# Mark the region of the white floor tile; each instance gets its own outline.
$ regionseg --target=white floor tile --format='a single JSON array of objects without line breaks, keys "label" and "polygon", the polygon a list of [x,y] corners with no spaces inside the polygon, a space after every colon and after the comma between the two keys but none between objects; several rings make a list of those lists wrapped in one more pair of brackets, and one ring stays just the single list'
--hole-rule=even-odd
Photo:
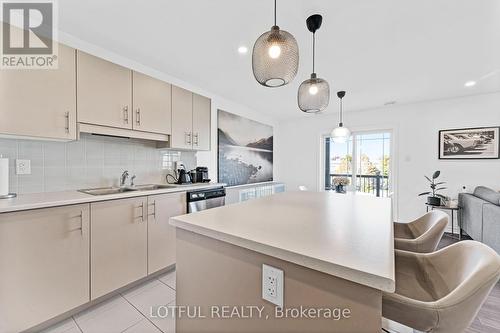
[{"label": "white floor tile", "polygon": [[413,329],[399,323],[389,320],[385,318],[382,318],[382,327],[394,333],[414,333]]},{"label": "white floor tile", "polygon": [[42,331],[41,333],[81,333],[73,318],[68,319],[61,322]]},{"label": "white floor tile", "polygon": [[[162,333],[175,333],[175,317],[169,317],[165,318],[149,318],[154,324],[156,326],[161,329]],[[175,305],[175,302],[173,302],[168,305]]]},{"label": "white floor tile", "polygon": [[143,320],[124,331],[123,333],[161,333],[161,331],[157,328],[150,322],[146,319],[143,319]]},{"label": "white floor tile", "polygon": [[150,316],[152,307],[163,306],[170,304],[175,304],[175,291],[159,281],[160,280],[152,280],[151,282],[123,294],[124,297],[135,307],[164,332],[174,332],[175,322],[174,318],[153,318]]},{"label": "white floor tile", "polygon": [[164,275],[159,277],[159,280],[164,283],[168,285],[170,287],[174,289],[176,289],[176,275],[175,271],[170,271],[172,272],[167,273]]},{"label": "white floor tile", "polygon": [[145,318],[122,297],[118,296],[95,307],[89,309],[75,316],[75,320],[84,333],[117,333],[122,332]]}]

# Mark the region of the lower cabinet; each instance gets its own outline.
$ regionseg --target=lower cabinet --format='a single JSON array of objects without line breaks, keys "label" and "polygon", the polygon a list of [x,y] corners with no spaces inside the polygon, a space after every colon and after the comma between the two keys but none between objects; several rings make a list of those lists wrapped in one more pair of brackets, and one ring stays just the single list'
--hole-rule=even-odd
[{"label": "lower cabinet", "polygon": [[175,228],[169,225],[170,217],[186,213],[186,193],[182,192],[98,202],[94,203],[0,214],[0,333],[13,333],[28,329],[176,263]]},{"label": "lower cabinet", "polygon": [[91,300],[95,299],[117,289],[146,276],[147,272],[147,196],[137,198],[125,199],[100,202],[91,204],[91,270]]},{"label": "lower cabinet", "polygon": [[0,332],[7,333],[19,332],[32,327],[89,301],[89,204],[68,206],[0,214]]},{"label": "lower cabinet", "polygon": [[152,196],[148,197],[148,274],[150,274],[174,264],[175,264],[176,254],[175,250],[176,246],[175,227],[169,225],[169,219],[174,216],[181,215],[186,213],[186,192],[176,193]]}]

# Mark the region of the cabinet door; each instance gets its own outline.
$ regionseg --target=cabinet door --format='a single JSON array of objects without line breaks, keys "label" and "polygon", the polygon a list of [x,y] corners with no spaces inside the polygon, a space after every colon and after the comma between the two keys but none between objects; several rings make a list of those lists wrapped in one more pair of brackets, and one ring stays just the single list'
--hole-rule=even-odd
[{"label": "cabinet door", "polygon": [[131,70],[80,51],[77,51],[77,88],[78,122],[115,127],[119,128],[132,129],[132,72]]},{"label": "cabinet door", "polygon": [[0,332],[19,332],[41,323],[89,301],[89,204],[0,214]]},{"label": "cabinet door", "polygon": [[176,258],[175,243],[176,239],[175,234],[175,228],[169,224],[170,217],[181,215],[186,213],[186,192],[152,196],[148,197],[148,275],[174,264]]},{"label": "cabinet door", "polygon": [[141,278],[147,276],[147,197],[100,202],[91,204],[91,300],[95,299]]},{"label": "cabinet door", "polygon": [[58,50],[58,69],[46,70],[41,69],[31,70],[0,69],[0,133],[3,134],[65,140],[76,140],[76,82],[75,49],[59,44]]},{"label": "cabinet door", "polygon": [[133,128],[136,130],[164,134],[171,134],[171,85],[167,83],[137,72],[133,72],[133,99],[134,109],[133,120]]},{"label": "cabinet door", "polygon": [[192,149],[192,141],[193,103],[193,94],[189,91],[172,85],[172,124],[171,147],[181,149]]},{"label": "cabinet door", "polygon": [[198,150],[210,150],[210,142],[211,108],[211,100],[203,96],[197,94],[193,94],[193,149]]}]

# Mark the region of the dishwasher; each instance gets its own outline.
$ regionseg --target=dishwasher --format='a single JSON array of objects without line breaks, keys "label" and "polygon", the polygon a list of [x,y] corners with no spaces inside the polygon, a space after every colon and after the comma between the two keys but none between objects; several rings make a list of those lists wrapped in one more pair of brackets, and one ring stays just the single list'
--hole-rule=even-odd
[{"label": "dishwasher", "polygon": [[217,207],[224,206],[225,204],[225,200],[226,192],[224,187],[219,187],[217,188],[207,189],[187,192],[187,213],[191,213]]}]

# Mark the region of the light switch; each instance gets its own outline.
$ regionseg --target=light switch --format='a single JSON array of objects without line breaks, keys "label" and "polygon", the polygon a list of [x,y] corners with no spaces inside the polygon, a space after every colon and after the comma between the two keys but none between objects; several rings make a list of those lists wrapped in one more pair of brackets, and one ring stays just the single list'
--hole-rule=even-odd
[{"label": "light switch", "polygon": [[16,174],[19,175],[30,175],[31,173],[31,161],[26,159],[16,159]]},{"label": "light switch", "polygon": [[284,274],[283,270],[264,264],[263,263],[262,270],[262,298],[280,307],[283,307],[284,279]]}]

